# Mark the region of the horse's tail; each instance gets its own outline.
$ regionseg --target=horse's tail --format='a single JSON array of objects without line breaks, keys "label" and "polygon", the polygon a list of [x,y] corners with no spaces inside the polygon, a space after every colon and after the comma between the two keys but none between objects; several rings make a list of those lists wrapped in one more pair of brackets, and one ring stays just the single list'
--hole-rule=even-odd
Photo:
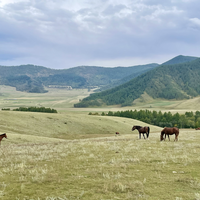
[{"label": "horse's tail", "polygon": [[148,127],[148,131],[147,138],[149,137],[150,129],[150,127]]}]

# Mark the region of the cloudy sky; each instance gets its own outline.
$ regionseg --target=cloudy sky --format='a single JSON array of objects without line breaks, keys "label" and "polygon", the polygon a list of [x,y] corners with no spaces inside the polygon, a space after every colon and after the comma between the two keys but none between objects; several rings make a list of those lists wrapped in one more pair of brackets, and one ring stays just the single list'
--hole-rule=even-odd
[{"label": "cloudy sky", "polygon": [[184,55],[200,57],[200,0],[0,0],[0,65],[13,65],[28,64],[41,65],[50,68],[62,69],[69,68],[81,65],[91,65],[108,67],[125,66],[132,66],[140,64],[156,63],[160,64],[178,55]]}]

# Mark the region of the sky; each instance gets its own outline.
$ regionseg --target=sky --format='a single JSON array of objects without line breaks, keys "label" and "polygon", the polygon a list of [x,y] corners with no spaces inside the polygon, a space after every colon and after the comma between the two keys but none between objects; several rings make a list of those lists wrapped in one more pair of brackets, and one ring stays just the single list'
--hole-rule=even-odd
[{"label": "sky", "polygon": [[160,64],[179,55],[192,56],[200,57],[200,0],[92,0],[0,0],[0,65],[9,66],[13,65],[32,64],[57,69],[65,69],[83,65],[110,67],[125,66],[123,67],[155,63]]}]

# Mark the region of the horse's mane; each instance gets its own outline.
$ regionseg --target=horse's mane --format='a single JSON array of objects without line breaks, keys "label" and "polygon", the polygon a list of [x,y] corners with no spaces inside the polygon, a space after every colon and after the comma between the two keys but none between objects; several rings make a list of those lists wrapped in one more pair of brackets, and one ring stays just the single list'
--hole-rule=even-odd
[{"label": "horse's mane", "polygon": [[3,134],[0,135],[0,136],[5,135],[7,134],[5,133]]},{"label": "horse's mane", "polygon": [[135,126],[137,130],[137,128],[143,128],[140,126]]}]

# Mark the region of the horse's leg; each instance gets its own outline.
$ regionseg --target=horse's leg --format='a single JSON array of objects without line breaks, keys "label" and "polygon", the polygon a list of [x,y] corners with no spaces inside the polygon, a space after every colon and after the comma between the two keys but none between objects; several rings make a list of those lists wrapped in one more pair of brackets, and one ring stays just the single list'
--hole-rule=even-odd
[{"label": "horse's leg", "polygon": [[178,141],[178,135],[175,134],[175,140],[173,141]]},{"label": "horse's leg", "polygon": [[147,139],[149,137],[150,129],[148,126],[147,135],[148,133]]},{"label": "horse's leg", "polygon": [[145,140],[145,133],[143,133],[143,136]]},{"label": "horse's leg", "polygon": [[141,139],[141,133],[139,133],[139,139]]},{"label": "horse's leg", "polygon": [[146,132],[146,137],[148,140],[148,132]]},{"label": "horse's leg", "polygon": [[168,138],[170,142],[170,138],[168,134]]}]

